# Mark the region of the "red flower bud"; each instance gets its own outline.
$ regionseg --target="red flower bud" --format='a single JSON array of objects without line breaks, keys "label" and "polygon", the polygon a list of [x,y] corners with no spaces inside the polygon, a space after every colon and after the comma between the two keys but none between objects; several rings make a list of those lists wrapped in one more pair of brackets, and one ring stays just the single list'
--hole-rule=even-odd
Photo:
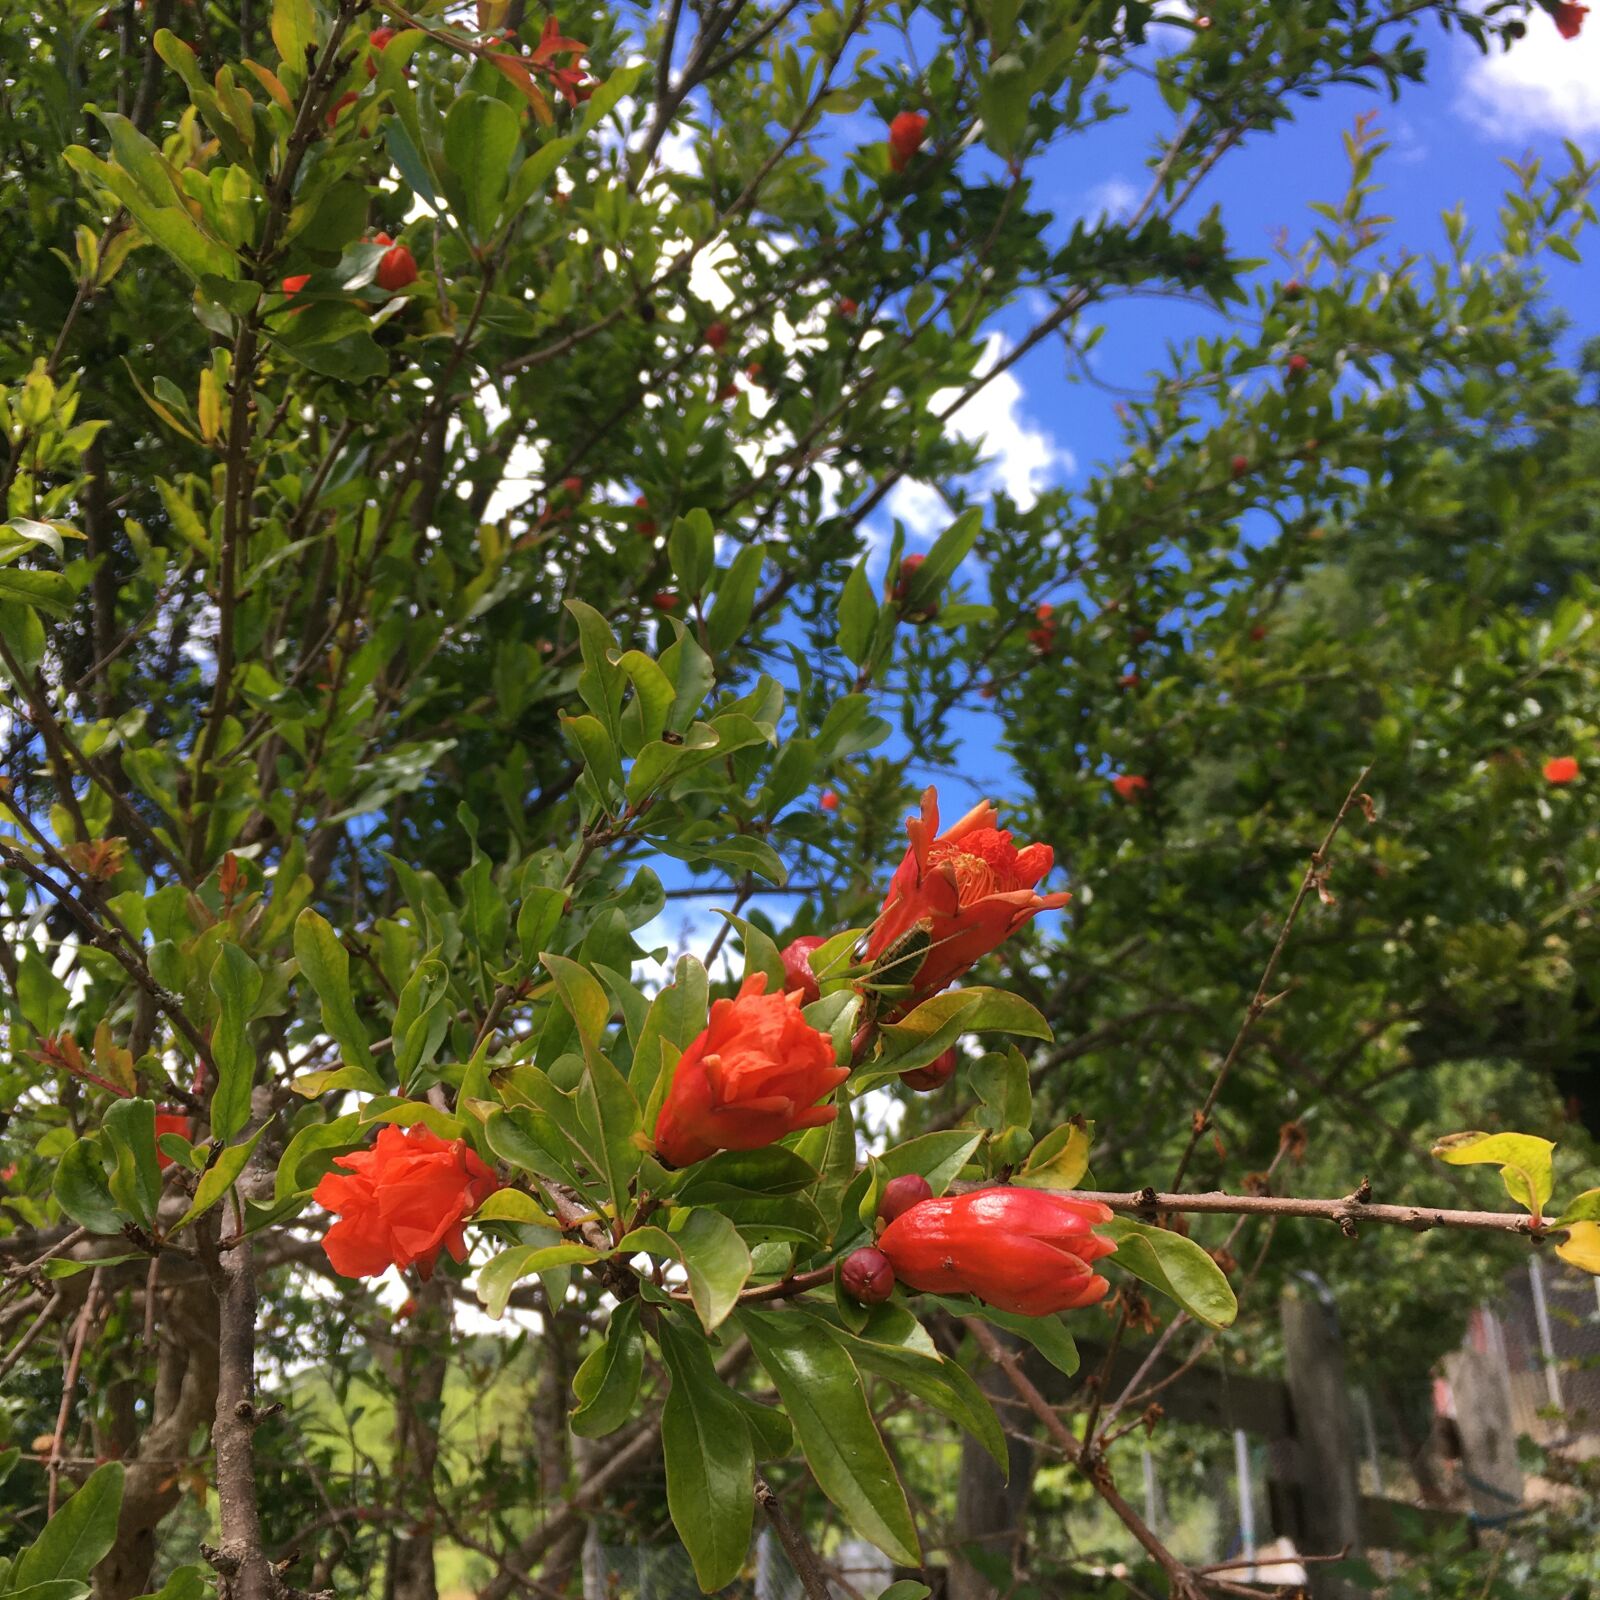
[{"label": "red flower bud", "polygon": [[720,321],[716,321],[707,326],[704,333],[704,343],[713,351],[721,351],[728,341],[729,331],[726,325]]},{"label": "red flower bud", "polygon": [[904,556],[900,561],[891,595],[892,602],[904,611],[908,620],[919,623],[932,620],[937,617],[940,608],[937,601],[921,603],[915,610],[909,609],[911,604],[911,593],[916,575],[926,560],[925,554],[914,553]]},{"label": "red flower bud", "polygon": [[889,163],[892,171],[899,173],[904,171],[924,142],[928,121],[927,115],[910,111],[902,111],[895,116],[889,126]]},{"label": "red flower bud", "polygon": [[726,402],[737,397],[739,392],[737,384],[730,378],[718,389],[716,397],[719,402]]},{"label": "red flower bud", "polygon": [[566,494],[575,499],[582,497],[585,485],[583,478],[574,475],[565,477],[560,481],[560,487]]},{"label": "red flower bud", "polygon": [[818,802],[822,809],[828,812],[833,812],[837,810],[839,803],[839,798],[836,792],[830,789],[823,791]]},{"label": "red flower bud", "polygon": [[1558,5],[1554,14],[1555,25],[1563,38],[1569,40],[1578,37],[1583,26],[1584,19],[1590,8],[1585,5],[1573,3],[1563,3]]},{"label": "red flower bud", "polygon": [[395,1314],[396,1320],[407,1320],[417,1314],[419,1304],[415,1298],[409,1298],[400,1305]]},{"label": "red flower bud", "polygon": [[1284,284],[1281,292],[1284,299],[1293,300],[1300,298],[1304,292],[1304,285],[1297,279],[1291,279]]},{"label": "red flower bud", "polygon": [[1242,454],[1237,454],[1232,457],[1230,465],[1231,474],[1235,480],[1243,478],[1250,470],[1250,461],[1248,457]]},{"label": "red flower bud", "polygon": [[[648,515],[639,519],[636,526],[639,534],[643,536],[652,536],[658,531],[656,521]],[[648,501],[646,496],[641,495],[636,497],[634,504],[637,509],[648,510]]]},{"label": "red flower bud", "polygon": [[1112,779],[1112,787],[1120,798],[1130,802],[1138,799],[1141,793],[1150,789],[1149,780],[1143,776],[1135,774],[1123,774]]},{"label": "red flower bud", "polygon": [[846,1293],[859,1302],[870,1305],[881,1304],[891,1297],[895,1282],[895,1274],[890,1262],[883,1252],[873,1247],[863,1247],[852,1252],[839,1266],[839,1279]]},{"label": "red flower bud", "polygon": [[835,309],[836,314],[842,317],[850,317],[856,314],[858,307],[857,303],[854,299],[847,296],[843,296],[836,302]]},{"label": "red flower bud", "polygon": [[837,1107],[816,1104],[848,1076],[849,1067],[836,1065],[831,1039],[802,1018],[798,993],[767,994],[764,973],[747,978],[734,998],[714,1001],[707,1026],[681,1055],[655,1126],[655,1147],[662,1160],[676,1167],[688,1166],[722,1149],[759,1149],[799,1130],[832,1122]]},{"label": "red flower bud", "polygon": [[1055,607],[1047,602],[1039,605],[1035,613],[1038,625],[1027,633],[1028,641],[1042,654],[1049,654],[1055,645],[1057,625],[1054,617]]},{"label": "red flower bud", "polygon": [[952,1046],[926,1065],[900,1074],[901,1081],[914,1090],[921,1092],[931,1092],[944,1086],[956,1074],[960,1058],[957,1049]]},{"label": "red flower bud", "polygon": [[313,1193],[313,1200],[341,1217],[326,1233],[323,1244],[331,1265],[342,1275],[354,1277],[377,1276],[392,1265],[403,1269],[415,1264],[426,1282],[443,1248],[458,1262],[466,1258],[464,1223],[500,1186],[493,1174],[464,1140],[445,1141],[420,1123],[404,1130],[392,1124],[382,1127],[372,1147],[334,1160],[344,1172],[328,1172]]},{"label": "red flower bud", "polygon": [[298,274],[284,277],[281,282],[281,290],[286,297],[293,298],[310,280],[311,274]]},{"label": "red flower bud", "polygon": [[411,252],[404,244],[395,244],[387,234],[380,233],[374,238],[373,243],[391,246],[379,259],[375,281],[385,292],[394,293],[417,280],[418,270]]},{"label": "red flower bud", "polygon": [[1249,637],[1254,642],[1261,642],[1268,636],[1268,630],[1265,625],[1259,623],[1252,626],[1249,631]]},{"label": "red flower bud", "polygon": [[1135,687],[1140,683],[1140,675],[1136,672],[1131,671],[1120,676],[1118,680],[1118,686],[1126,691]]},{"label": "red flower bud", "polygon": [[820,998],[820,988],[810,962],[810,953],[828,941],[822,936],[801,936],[791,941],[779,952],[784,971],[784,992],[800,994],[802,1006],[812,1003]]},{"label": "red flower bud", "polygon": [[1153,636],[1152,630],[1144,626],[1136,626],[1129,631],[1132,644],[1137,645],[1149,642]]},{"label": "red flower bud", "polygon": [[1064,906],[1072,897],[1064,892],[1040,896],[1034,888],[1053,866],[1053,849],[1039,842],[1018,850],[1009,831],[997,830],[994,806],[986,800],[940,835],[936,788],[929,786],[922,798],[920,815],[906,821],[911,845],[890,883],[885,901],[867,939],[866,960],[876,963],[895,947],[912,944],[915,954],[885,962],[880,977],[886,983],[912,986],[913,1001],[940,992],[1039,912]]},{"label": "red flower bud", "polygon": [[926,1178],[919,1174],[911,1173],[891,1179],[885,1186],[878,1207],[878,1215],[886,1223],[891,1223],[913,1206],[932,1197],[932,1190]]},{"label": "red flower bud", "polygon": [[663,612],[669,612],[675,609],[679,603],[679,597],[671,591],[659,591],[652,598],[651,604],[656,609]]},{"label": "red flower bud", "polygon": [[1096,1225],[1111,1220],[1112,1212],[1101,1204],[1050,1191],[1000,1186],[921,1201],[891,1222],[880,1237],[878,1246],[900,1281],[925,1292],[971,1294],[1001,1310],[1036,1317],[1092,1304],[1104,1297],[1109,1286],[1091,1264],[1114,1251],[1114,1245],[1091,1231]]},{"label": "red flower bud", "polygon": [[1286,365],[1290,379],[1301,379],[1309,369],[1309,361],[1303,354],[1295,353],[1288,358]]},{"label": "red flower bud", "polygon": [[1544,779],[1550,784],[1559,786],[1572,783],[1579,777],[1580,769],[1578,761],[1573,756],[1561,756],[1545,761],[1542,770]]},{"label": "red flower bud", "polygon": [[997,687],[993,681],[985,681],[979,687],[979,694],[985,701],[991,701],[996,697]]}]

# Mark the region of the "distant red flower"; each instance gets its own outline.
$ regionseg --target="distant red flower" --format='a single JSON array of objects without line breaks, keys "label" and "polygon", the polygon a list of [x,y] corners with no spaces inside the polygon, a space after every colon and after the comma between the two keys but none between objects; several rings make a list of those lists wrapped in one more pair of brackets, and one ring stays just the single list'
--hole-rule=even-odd
[{"label": "distant red flower", "polygon": [[902,111],[893,118],[889,126],[889,165],[895,173],[903,172],[924,143],[929,117],[919,112]]},{"label": "distant red flower", "polygon": [[419,273],[411,251],[404,244],[395,244],[389,235],[379,232],[373,239],[372,243],[390,246],[380,258],[376,273],[376,283],[387,292],[394,293],[415,281]]},{"label": "distant red flower", "polygon": [[1268,630],[1266,626],[1258,623],[1252,626],[1249,631],[1249,637],[1254,642],[1260,642],[1266,639],[1268,635]]},{"label": "distant red flower", "polygon": [[829,812],[837,810],[839,803],[839,798],[836,792],[830,789],[823,791],[818,802],[822,809]]},{"label": "distant red flower", "polygon": [[784,971],[784,992],[800,994],[802,1006],[820,999],[820,986],[811,966],[810,953],[828,941],[822,936],[800,936],[790,942],[779,952]]},{"label": "distant red flower", "polygon": [[[374,30],[368,35],[369,53],[366,69],[368,78],[375,78],[378,70],[376,58],[396,35],[397,29],[385,26]],[[406,70],[409,76],[409,66]]]},{"label": "distant red flower", "polygon": [[1039,842],[1018,850],[1009,831],[997,830],[994,806],[985,800],[941,835],[936,788],[928,787],[922,798],[920,814],[906,821],[911,845],[890,882],[884,904],[869,934],[864,955],[871,964],[898,946],[922,947],[913,956],[887,963],[883,981],[912,988],[912,1001],[940,992],[1039,912],[1064,906],[1072,897],[1064,891],[1041,896],[1034,888],[1053,866],[1053,849]]},{"label": "distant red flower", "polygon": [[310,280],[311,274],[297,274],[284,277],[281,282],[281,291],[287,297],[291,298],[298,294]]},{"label": "distant red flower", "polygon": [[905,1211],[886,1227],[877,1244],[900,1281],[922,1292],[970,1294],[999,1309],[1028,1317],[1088,1306],[1103,1298],[1110,1286],[1091,1264],[1114,1251],[1114,1244],[1091,1231],[1113,1215],[1105,1205],[1046,1190],[999,1186],[925,1200]]},{"label": "distant red flower", "polygon": [[1289,376],[1293,379],[1298,379],[1303,377],[1309,369],[1309,361],[1303,354],[1295,353],[1288,358],[1286,365]]},{"label": "distant red flower", "polygon": [[1150,790],[1150,783],[1147,777],[1135,774],[1123,774],[1112,779],[1112,787],[1120,798],[1126,801],[1133,801],[1138,799],[1142,792]]},{"label": "distant red flower", "polygon": [[404,1130],[392,1124],[382,1127],[373,1147],[335,1159],[334,1165],[345,1171],[325,1174],[313,1193],[313,1200],[341,1218],[327,1231],[322,1245],[335,1271],[350,1277],[378,1276],[391,1265],[404,1269],[415,1264],[423,1280],[429,1279],[442,1249],[459,1262],[466,1258],[464,1223],[499,1186],[493,1174],[464,1140],[445,1141],[421,1123]]},{"label": "distant red flower", "polygon": [[671,591],[659,591],[652,598],[651,604],[657,610],[667,612],[675,610],[679,603],[679,597]]},{"label": "distant red flower", "polygon": [[1565,785],[1576,781],[1580,773],[1579,762],[1573,756],[1561,756],[1545,761],[1542,770],[1544,780],[1553,785]]},{"label": "distant red flower", "polygon": [[719,351],[723,349],[728,341],[729,331],[725,323],[717,320],[707,326],[704,333],[704,341],[708,348],[714,351]]},{"label": "distant red flower", "polygon": [[836,314],[842,317],[849,317],[855,315],[858,309],[857,301],[847,296],[843,296],[836,302],[835,309]]},{"label": "distant red flower", "polygon": [[[163,1133],[173,1133],[188,1139],[192,1139],[192,1124],[187,1114],[176,1111],[157,1109],[154,1120],[157,1142]],[[173,1164],[173,1158],[161,1150],[157,1143],[157,1168],[165,1169]]]},{"label": "distant red flower", "polygon": [[1582,30],[1584,19],[1590,8],[1585,5],[1573,3],[1563,3],[1558,5],[1554,14],[1555,25],[1563,38],[1570,40],[1576,38]]},{"label": "distant red flower", "polygon": [[560,480],[560,487],[566,494],[575,499],[582,497],[585,487],[584,478],[575,475],[565,477]]},{"label": "distant red flower", "polygon": [[720,402],[726,402],[737,397],[740,392],[735,380],[729,379],[718,388],[716,399]]},{"label": "distant red flower", "polygon": [[1118,686],[1126,691],[1135,687],[1140,683],[1140,675],[1133,670],[1120,676],[1118,680]]},{"label": "distant red flower", "polygon": [[1055,643],[1057,627],[1054,606],[1048,603],[1042,603],[1037,608],[1035,613],[1038,626],[1029,630],[1027,636],[1030,643],[1042,654],[1049,654]]},{"label": "distant red flower", "polygon": [[1249,458],[1242,454],[1237,454],[1232,457],[1230,466],[1231,474],[1235,479],[1240,479],[1249,473],[1251,464]]},{"label": "distant red flower", "polygon": [[798,993],[767,994],[764,973],[747,978],[734,998],[713,1001],[707,1026],[681,1055],[655,1126],[655,1148],[662,1159],[676,1167],[688,1166],[722,1149],[748,1150],[767,1146],[795,1131],[832,1122],[838,1108],[816,1104],[848,1076],[849,1066],[837,1066],[830,1035],[810,1026],[801,1015]]},{"label": "distant red flower", "polygon": [[919,623],[929,621],[938,616],[940,607],[936,600],[922,602],[911,610],[912,596],[916,577],[927,557],[920,553],[912,553],[905,556],[900,560],[890,598],[894,604],[904,610],[908,620]]},{"label": "distant red flower", "polygon": [[[643,536],[654,536],[658,530],[656,521],[648,515],[639,519],[636,525],[638,533]],[[638,495],[634,502],[636,508],[647,511],[649,503],[647,497],[643,495]]]},{"label": "distant red flower", "polygon": [[354,91],[349,91],[340,97],[327,112],[325,120],[327,125],[330,129],[335,126],[341,114],[346,107],[358,101],[359,95]]}]

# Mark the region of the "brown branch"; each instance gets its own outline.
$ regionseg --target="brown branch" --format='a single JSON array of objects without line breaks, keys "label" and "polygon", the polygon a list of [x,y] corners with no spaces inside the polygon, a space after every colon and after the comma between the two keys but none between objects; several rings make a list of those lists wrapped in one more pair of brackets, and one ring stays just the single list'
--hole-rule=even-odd
[{"label": "brown branch", "polygon": [[787,1516],[778,1497],[758,1470],[754,1480],[756,1500],[767,1516],[800,1582],[807,1600],[831,1600],[831,1591],[827,1577],[816,1554],[803,1534]]},{"label": "brown branch", "polygon": [[1301,908],[1313,887],[1322,885],[1327,871],[1327,855],[1372,769],[1369,763],[1356,778],[1321,842],[1312,855],[1292,904],[1233,1043],[1217,1072],[1203,1104],[1193,1116],[1189,1139],[1178,1164],[1172,1183],[1173,1190],[1179,1188],[1199,1140],[1209,1124],[1210,1115],[1231,1072],[1258,1019],[1271,1003],[1268,990]]},{"label": "brown branch", "polygon": [[1197,1194],[1143,1190],[1125,1193],[1076,1191],[1076,1197],[1105,1204],[1114,1211],[1148,1217],[1164,1212],[1280,1217],[1307,1217],[1330,1221],[1352,1237],[1359,1222],[1372,1222],[1422,1232],[1438,1228],[1512,1233],[1540,1240],[1552,1232],[1551,1224],[1536,1222],[1528,1213],[1449,1209],[1420,1205],[1372,1204],[1364,1198],[1371,1188],[1365,1183],[1352,1194],[1339,1198],[1308,1198],[1238,1195],[1217,1191]]},{"label": "brown branch", "polygon": [[85,1301],[77,1322],[69,1361],[63,1380],[61,1400],[51,1446],[48,1471],[47,1517],[54,1517],[57,1508],[61,1467],[63,1463],[65,1436],[71,1414],[74,1391],[77,1385],[87,1334],[95,1314],[103,1268],[96,1268],[91,1277]]}]

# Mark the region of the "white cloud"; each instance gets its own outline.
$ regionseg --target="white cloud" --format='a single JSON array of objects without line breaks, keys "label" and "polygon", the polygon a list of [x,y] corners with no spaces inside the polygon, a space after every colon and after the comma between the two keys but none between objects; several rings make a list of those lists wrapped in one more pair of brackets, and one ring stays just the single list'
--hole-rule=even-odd
[{"label": "white cloud", "polygon": [[[985,459],[971,483],[979,494],[1005,492],[1023,508],[1031,507],[1044,487],[1075,470],[1075,458],[1043,429],[1030,423],[1024,413],[1025,392],[1013,369],[1000,374],[951,417],[949,425],[962,437],[978,443]],[[919,537],[932,538],[951,519],[943,499],[932,486],[913,480],[902,480],[891,494],[887,509]],[[978,367],[979,374],[991,371],[1007,347],[1002,335],[992,333]],[[938,412],[956,398],[957,390],[946,390],[934,395],[931,408]]]},{"label": "white cloud", "polygon": [[1537,12],[1528,18],[1528,34],[1504,53],[1496,49],[1485,58],[1472,54],[1458,104],[1460,111],[1489,135],[1557,134],[1575,138],[1600,131],[1600,15],[1597,11],[1579,37],[1564,40],[1548,17]]},{"label": "white cloud", "polygon": [[1084,216],[1093,222],[1125,220],[1132,213],[1140,198],[1140,192],[1135,185],[1119,175],[1113,175],[1092,188],[1088,193],[1084,209]]}]

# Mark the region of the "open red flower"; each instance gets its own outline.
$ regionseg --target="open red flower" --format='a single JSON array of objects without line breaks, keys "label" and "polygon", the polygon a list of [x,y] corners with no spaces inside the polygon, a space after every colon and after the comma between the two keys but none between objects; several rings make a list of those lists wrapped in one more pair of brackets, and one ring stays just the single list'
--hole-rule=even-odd
[{"label": "open red flower", "polygon": [[1051,603],[1041,603],[1036,610],[1037,626],[1029,631],[1027,635],[1029,642],[1042,654],[1048,654],[1054,647],[1057,625],[1054,614],[1055,608]]},{"label": "open red flower", "polygon": [[996,829],[997,814],[991,802],[985,800],[941,836],[936,788],[930,786],[923,795],[920,815],[906,821],[911,845],[890,883],[885,901],[867,939],[866,959],[874,963],[898,945],[909,954],[887,965],[879,976],[886,982],[911,986],[915,1000],[940,992],[1039,912],[1064,906],[1071,898],[1067,892],[1038,895],[1034,888],[1053,866],[1053,849],[1039,842],[1018,850],[1009,831]]},{"label": "open red flower", "polygon": [[892,1265],[897,1281],[925,1292],[972,1295],[1001,1310],[1027,1316],[1041,1316],[1094,1304],[1107,1294],[1108,1281],[1092,1270],[1092,1263],[1114,1251],[1115,1244],[1092,1233],[1094,1226],[1112,1219],[1105,1205],[1050,1191],[998,1186],[967,1193],[924,1200],[897,1216],[878,1238],[877,1247]]},{"label": "open red flower", "polygon": [[924,142],[928,121],[927,116],[919,112],[902,111],[893,118],[889,127],[889,165],[895,173],[903,172]]},{"label": "open red flower", "polygon": [[350,1277],[376,1276],[392,1265],[403,1269],[415,1264],[423,1280],[429,1278],[442,1248],[458,1262],[466,1258],[464,1223],[500,1186],[491,1171],[464,1140],[446,1141],[421,1124],[403,1130],[392,1124],[382,1127],[372,1148],[335,1159],[345,1171],[325,1174],[313,1194],[314,1201],[341,1217],[328,1231],[322,1244],[335,1271]]},{"label": "open red flower", "polygon": [[1570,40],[1576,38],[1581,32],[1585,18],[1590,8],[1585,5],[1573,3],[1564,3],[1557,6],[1554,16],[1556,27],[1563,38]]},{"label": "open red flower", "polygon": [[1111,780],[1112,786],[1118,797],[1125,801],[1132,802],[1137,801],[1143,792],[1150,790],[1149,778],[1136,774],[1121,774]]},{"label": "open red flower", "polygon": [[1544,779],[1549,783],[1555,785],[1564,785],[1574,782],[1579,777],[1580,769],[1578,761],[1573,756],[1559,756],[1545,762],[1542,769]]},{"label": "open red flower", "polygon": [[800,1014],[801,998],[797,993],[767,994],[765,973],[746,978],[735,998],[714,1001],[707,1026],[682,1054],[655,1126],[655,1145],[659,1158],[677,1168],[692,1164],[722,1149],[741,1150],[765,1147],[795,1131],[833,1121],[838,1108],[815,1104],[848,1076],[849,1066],[837,1066],[830,1036],[810,1026]]}]

